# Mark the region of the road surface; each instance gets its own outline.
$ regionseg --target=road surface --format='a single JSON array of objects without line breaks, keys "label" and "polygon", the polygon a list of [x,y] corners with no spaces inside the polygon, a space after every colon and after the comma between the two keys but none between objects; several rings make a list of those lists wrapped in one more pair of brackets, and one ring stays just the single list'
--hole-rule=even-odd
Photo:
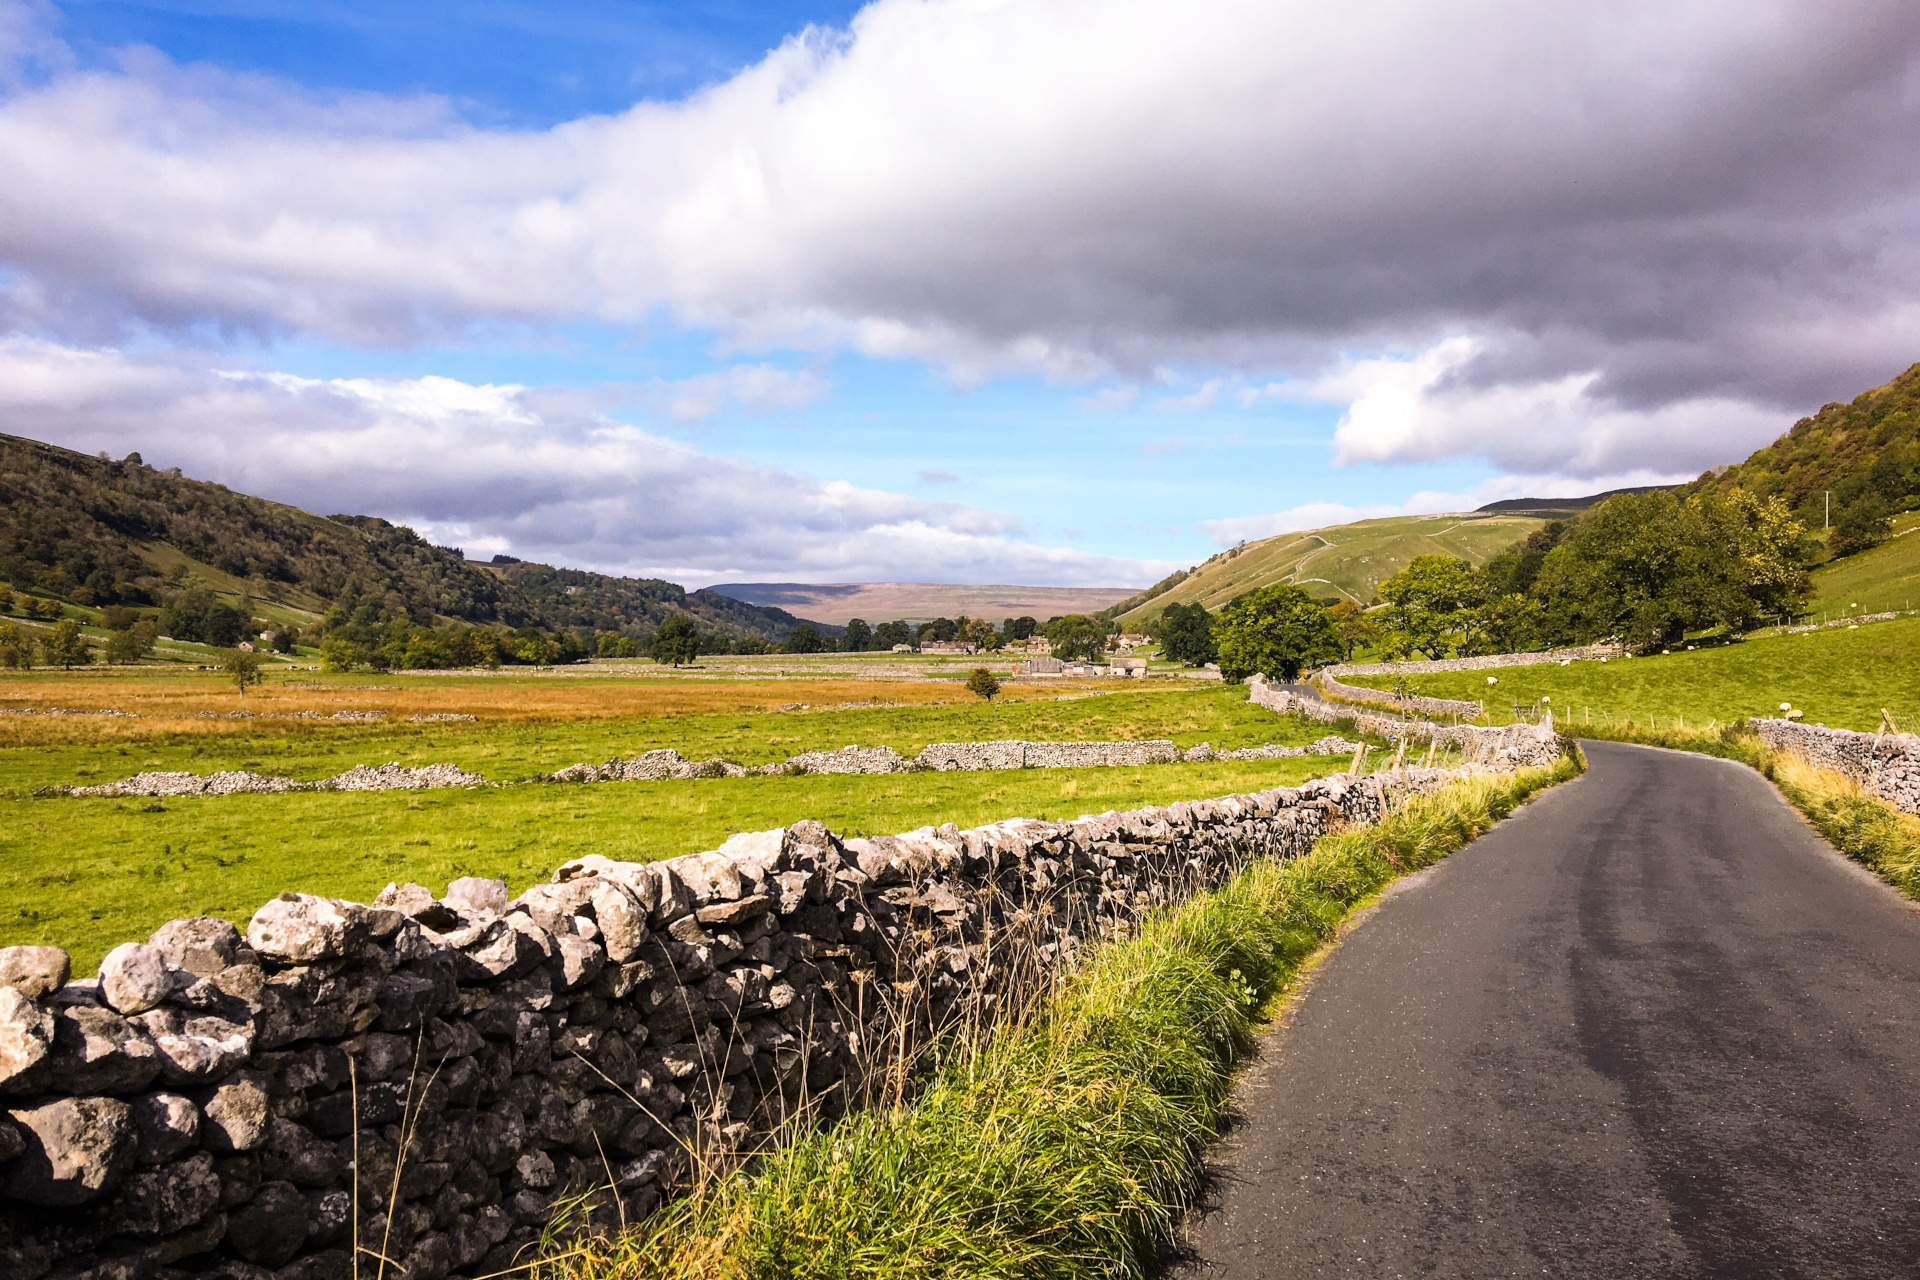
[{"label": "road surface", "polygon": [[1170,1271],[1184,1280],[1276,1280],[1283,1277],[1920,1277],[1920,915],[1895,893],[1839,857],[1751,770],[1700,756],[1586,742],[1590,773],[1539,798],[1489,835],[1393,892],[1327,959],[1283,1030],[1268,1039],[1238,1090],[1239,1122],[1216,1151],[1205,1203]]}]

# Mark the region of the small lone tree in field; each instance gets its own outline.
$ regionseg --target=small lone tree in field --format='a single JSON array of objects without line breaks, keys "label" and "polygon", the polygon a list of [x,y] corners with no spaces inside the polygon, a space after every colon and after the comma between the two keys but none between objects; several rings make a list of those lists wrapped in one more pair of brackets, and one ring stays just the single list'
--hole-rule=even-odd
[{"label": "small lone tree in field", "polygon": [[673,666],[694,662],[699,653],[699,638],[697,628],[691,619],[677,615],[664,620],[655,632],[649,650],[649,656],[657,663],[667,663]]},{"label": "small lone tree in field", "polygon": [[966,683],[967,689],[990,703],[1000,691],[1001,686],[996,677],[985,668],[974,668]]},{"label": "small lone tree in field", "polygon": [[242,698],[248,686],[261,684],[263,680],[258,653],[249,650],[235,648],[222,656],[222,668],[235,684],[239,694]]}]

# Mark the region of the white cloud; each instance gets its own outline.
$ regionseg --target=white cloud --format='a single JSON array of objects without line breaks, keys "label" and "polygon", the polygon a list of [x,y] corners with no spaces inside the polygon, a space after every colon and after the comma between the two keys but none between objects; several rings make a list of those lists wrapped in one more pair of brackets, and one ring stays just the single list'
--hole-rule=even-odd
[{"label": "white cloud", "polygon": [[729,579],[998,581],[1053,585],[1143,585],[1172,568],[1162,562],[1127,560],[1026,542],[1014,517],[960,504],[931,502],[714,455],[608,417],[576,392],[465,383],[446,378],[313,380],[275,372],[207,372],[191,366],[17,338],[0,341],[0,413],[10,430],[84,451],[141,452],[147,462],[318,511],[380,514],[466,548],[698,584]]}]

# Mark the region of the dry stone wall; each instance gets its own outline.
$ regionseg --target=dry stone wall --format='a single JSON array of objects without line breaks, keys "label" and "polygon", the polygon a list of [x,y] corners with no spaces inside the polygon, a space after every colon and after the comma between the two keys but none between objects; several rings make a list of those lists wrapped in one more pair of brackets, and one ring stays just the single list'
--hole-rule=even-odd
[{"label": "dry stone wall", "polygon": [[1368,675],[1425,674],[1530,665],[1558,664],[1576,661],[1594,661],[1623,656],[1627,650],[1616,644],[1598,643],[1592,645],[1528,653],[1511,653],[1446,659],[1354,664],[1335,664],[1322,670],[1336,677],[1342,675]]},{"label": "dry stone wall", "polygon": [[1318,677],[1319,686],[1327,694],[1349,700],[1387,706],[1409,713],[1453,717],[1474,717],[1483,713],[1479,703],[1417,695],[1400,696],[1371,688],[1346,685],[1323,671]]},{"label": "dry stone wall", "polygon": [[1870,792],[1904,813],[1920,814],[1920,735],[1905,733],[1873,734],[1831,728],[1775,718],[1753,718],[1748,721],[1766,745],[1777,751],[1796,754],[1817,765],[1835,770],[1861,783]]},{"label": "dry stone wall", "polygon": [[1413,770],[1058,822],[1018,819],[962,831],[950,825],[889,837],[841,840],[816,822],[731,838],[717,850],[649,865],[583,857],[512,900],[502,881],[457,879],[438,897],[420,885],[391,885],[370,905],[288,893],[260,907],[243,934],[217,918],[177,920],[108,954],[97,978],[71,981],[65,952],[36,946],[0,949],[0,1271],[5,1280],[347,1279],[355,1246],[382,1253],[397,1280],[492,1273],[523,1259],[559,1203],[582,1196],[577,1224],[602,1225],[644,1214],[688,1176],[690,1152],[740,1149],[798,1113],[829,1117],[859,1103],[890,1054],[964,1018],[993,1018],[1044,992],[1079,948],[1262,857],[1297,857],[1335,824],[1374,822],[1402,796],[1437,789],[1454,774]]},{"label": "dry stone wall", "polygon": [[1548,720],[1536,725],[1522,723],[1504,727],[1486,727],[1467,724],[1443,725],[1419,719],[1405,719],[1355,706],[1333,704],[1297,689],[1276,688],[1258,674],[1248,680],[1250,701],[1282,714],[1299,714],[1323,723],[1353,725],[1357,732],[1410,741],[1417,740],[1461,750],[1468,761],[1511,766],[1536,766],[1550,763],[1561,755],[1566,745]]}]

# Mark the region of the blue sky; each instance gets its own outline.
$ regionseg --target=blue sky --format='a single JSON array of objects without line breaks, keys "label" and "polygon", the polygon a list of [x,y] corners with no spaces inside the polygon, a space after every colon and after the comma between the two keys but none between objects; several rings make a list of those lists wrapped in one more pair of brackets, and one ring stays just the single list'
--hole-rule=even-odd
[{"label": "blue sky", "polygon": [[1295,1],[1199,0],[1179,12],[1137,0],[884,0],[874,5],[0,2],[0,169],[16,194],[0,224],[0,406],[25,434],[145,457],[302,505],[387,514],[467,547],[686,581],[911,579],[1137,586],[1243,538],[1359,517],[1682,478],[1749,452],[1819,404],[1881,382],[1920,353],[1910,107],[1892,90],[1913,70],[1920,23],[1872,0],[1842,0],[1814,21],[1714,0],[1557,14],[1502,0],[1448,20],[1409,0],[1367,0],[1337,12]]}]

